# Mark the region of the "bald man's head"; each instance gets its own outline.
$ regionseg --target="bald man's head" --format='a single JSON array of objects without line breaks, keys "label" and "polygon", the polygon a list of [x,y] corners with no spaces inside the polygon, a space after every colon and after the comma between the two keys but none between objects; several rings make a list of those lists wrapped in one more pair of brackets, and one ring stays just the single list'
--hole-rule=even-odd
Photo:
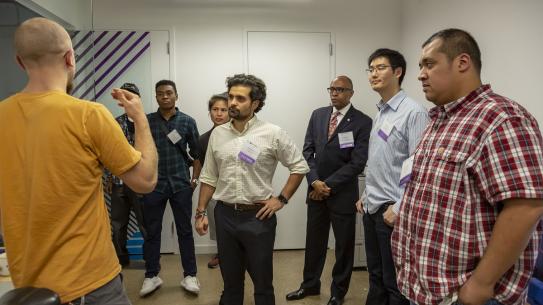
[{"label": "bald man's head", "polygon": [[353,84],[352,80],[349,77],[344,75],[340,75],[335,78],[335,80],[341,80],[345,81],[349,84],[349,88],[352,89],[353,89]]},{"label": "bald man's head", "polygon": [[36,63],[37,64],[54,64],[57,58],[61,60],[63,55],[72,49],[71,39],[65,29],[57,23],[47,19],[39,17],[30,19],[22,23],[17,29],[15,33],[15,42],[16,54],[25,65]]}]

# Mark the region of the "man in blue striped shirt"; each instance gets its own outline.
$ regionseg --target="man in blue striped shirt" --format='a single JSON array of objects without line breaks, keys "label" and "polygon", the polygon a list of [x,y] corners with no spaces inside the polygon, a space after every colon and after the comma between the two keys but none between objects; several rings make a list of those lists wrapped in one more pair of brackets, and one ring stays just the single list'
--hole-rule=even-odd
[{"label": "man in blue striped shirt", "polygon": [[369,151],[366,173],[366,186],[361,198],[356,204],[358,211],[363,214],[365,242],[370,287],[366,301],[366,305],[408,305],[409,301],[398,291],[396,280],[396,274],[392,258],[390,242],[393,228],[397,217],[404,188],[404,181],[402,175],[409,177],[408,172],[402,173],[402,165],[409,162],[409,158],[413,153],[429,120],[427,110],[422,106],[407,96],[401,88],[402,81],[405,75],[406,65],[405,59],[399,52],[388,49],[377,49],[368,59],[368,69],[366,69],[371,87],[380,95],[381,99],[377,105],[378,110],[370,136]]}]

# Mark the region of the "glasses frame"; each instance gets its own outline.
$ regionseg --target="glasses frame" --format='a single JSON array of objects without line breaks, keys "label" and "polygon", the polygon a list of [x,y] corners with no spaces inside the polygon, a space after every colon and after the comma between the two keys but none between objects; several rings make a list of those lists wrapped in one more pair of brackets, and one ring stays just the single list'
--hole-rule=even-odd
[{"label": "glasses frame", "polygon": [[365,69],[366,73],[369,75],[373,74],[373,72],[378,72],[380,73],[386,70],[386,69],[390,68],[394,69],[394,67],[390,65],[387,65],[381,64],[374,67],[370,67]]},{"label": "glasses frame", "polygon": [[347,92],[350,92],[354,90],[350,88],[340,87],[329,87],[325,89],[331,94],[334,92],[335,92],[339,94]]}]

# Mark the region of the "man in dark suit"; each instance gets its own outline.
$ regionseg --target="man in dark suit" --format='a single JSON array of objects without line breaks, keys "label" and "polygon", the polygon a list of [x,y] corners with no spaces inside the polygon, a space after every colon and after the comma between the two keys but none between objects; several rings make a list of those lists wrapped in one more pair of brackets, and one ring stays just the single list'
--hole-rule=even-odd
[{"label": "man in dark suit", "polygon": [[299,289],[286,295],[286,300],[297,300],[309,295],[320,295],[320,279],[325,262],[330,225],[332,226],[336,242],[335,247],[336,260],[332,273],[331,295],[328,305],[341,305],[348,289],[353,266],[356,213],[355,203],[359,197],[358,176],[363,170],[368,156],[368,145],[372,123],[371,119],[351,105],[350,100],[354,92],[352,82],[347,76],[339,76],[332,81],[329,90],[332,106],[322,107],[313,112],[307,129],[303,151],[304,156],[310,167],[310,172],[306,175],[309,186],[307,200],[307,227],[305,261],[302,284]]}]

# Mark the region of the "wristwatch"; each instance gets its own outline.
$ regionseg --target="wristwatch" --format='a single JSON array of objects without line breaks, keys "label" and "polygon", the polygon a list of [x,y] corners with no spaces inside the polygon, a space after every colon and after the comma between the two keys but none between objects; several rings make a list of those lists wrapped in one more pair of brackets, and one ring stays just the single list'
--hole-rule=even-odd
[{"label": "wristwatch", "polygon": [[287,203],[288,205],[288,200],[283,194],[279,194],[277,197],[278,200],[282,203],[286,205]]},{"label": "wristwatch", "polygon": [[195,178],[191,180],[191,183],[195,183],[193,184],[197,185],[199,184],[199,179],[197,178]]}]

